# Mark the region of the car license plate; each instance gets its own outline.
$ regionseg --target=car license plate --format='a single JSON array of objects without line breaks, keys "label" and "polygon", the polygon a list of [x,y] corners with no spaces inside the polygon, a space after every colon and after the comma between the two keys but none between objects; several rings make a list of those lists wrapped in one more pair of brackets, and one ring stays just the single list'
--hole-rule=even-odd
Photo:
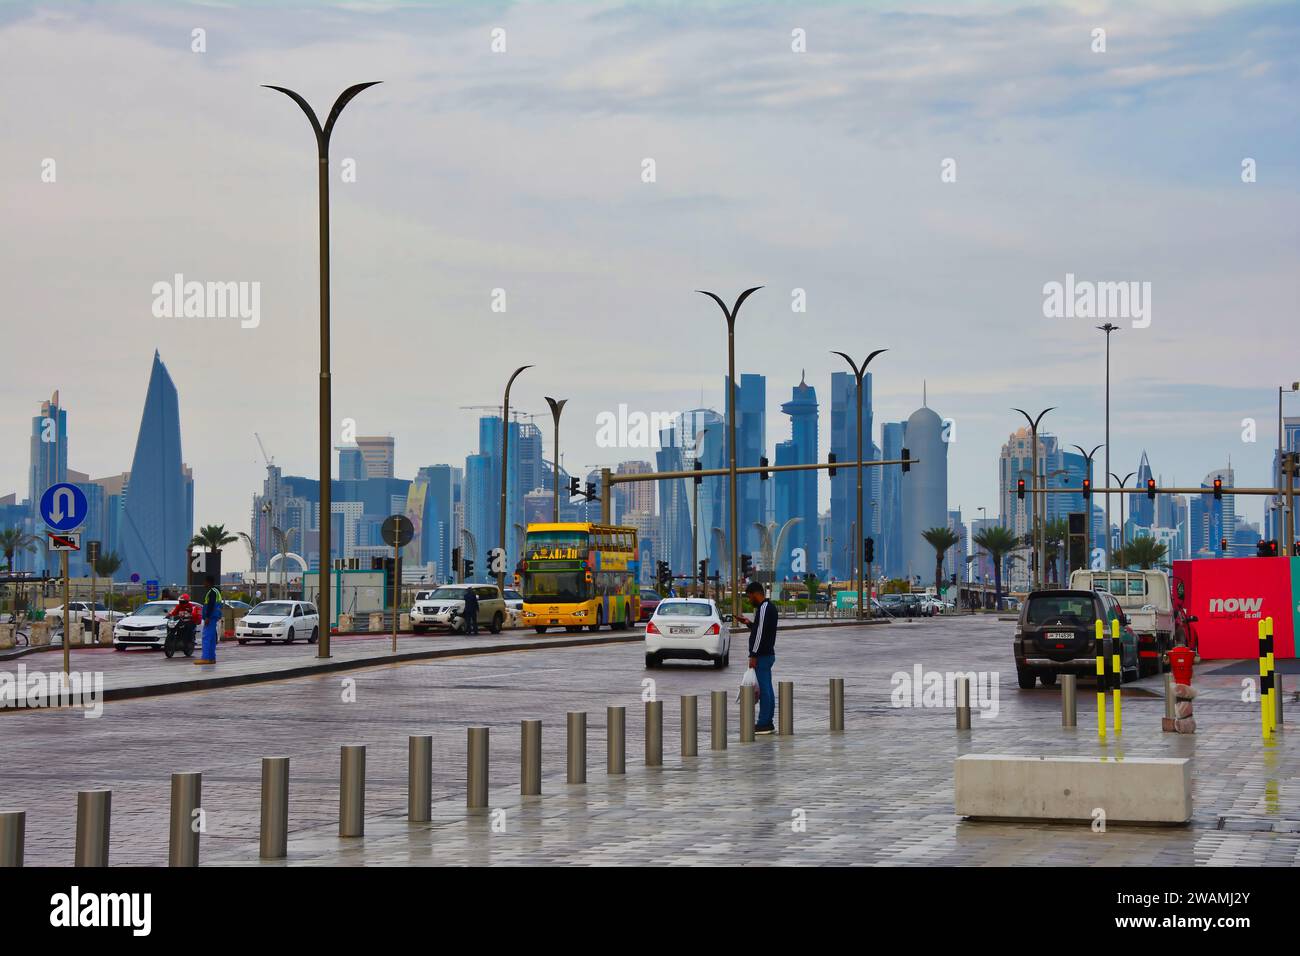
[{"label": "car license plate", "polygon": [[1046,635],[1049,640],[1064,641],[1073,640],[1075,636],[1073,632],[1050,632]]},{"label": "car license plate", "polygon": [[693,627],[685,626],[674,626],[669,628],[670,634],[681,635],[686,635],[693,634],[695,630]]}]

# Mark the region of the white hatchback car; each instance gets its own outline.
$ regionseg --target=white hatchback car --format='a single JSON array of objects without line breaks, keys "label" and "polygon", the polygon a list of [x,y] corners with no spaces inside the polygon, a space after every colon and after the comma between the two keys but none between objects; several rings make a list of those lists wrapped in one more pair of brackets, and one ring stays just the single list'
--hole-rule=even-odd
[{"label": "white hatchback car", "polygon": [[714,600],[699,598],[665,598],[658,605],[645,630],[645,660],[647,669],[656,667],[666,659],[684,659],[709,660],[718,668],[729,666],[730,626],[722,619]]},{"label": "white hatchback car", "polygon": [[235,637],[242,646],[251,640],[276,641],[291,644],[301,637],[314,644],[319,639],[319,616],[316,606],[309,602],[293,600],[261,602],[251,609],[235,623]]}]

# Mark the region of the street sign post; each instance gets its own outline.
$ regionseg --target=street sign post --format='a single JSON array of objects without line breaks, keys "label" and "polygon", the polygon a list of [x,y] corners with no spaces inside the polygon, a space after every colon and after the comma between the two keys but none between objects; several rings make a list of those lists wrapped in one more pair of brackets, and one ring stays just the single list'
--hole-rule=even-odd
[{"label": "street sign post", "polygon": [[[86,558],[89,571],[91,592],[91,625],[92,643],[98,643],[99,629],[99,624],[96,613],[96,565],[100,556],[101,544],[100,540],[91,540],[86,542]],[[111,617],[111,598],[106,604],[106,618]]]},{"label": "street sign post", "polygon": [[400,568],[398,554],[400,549],[412,540],[414,532],[413,524],[405,515],[395,514],[387,517],[381,525],[381,534],[384,541],[393,547],[393,611],[392,634],[392,650],[396,654],[400,606]]},{"label": "street sign post", "polygon": [[[88,503],[85,494],[74,484],[62,482],[48,487],[42,495],[39,510],[40,516],[49,532],[70,532],[82,525],[87,517]],[[61,552],[61,570],[63,581],[63,608],[62,629],[63,671],[65,682],[70,672],[69,648],[71,631],[70,627],[68,569],[67,551],[80,549],[80,535],[49,535],[49,550]]]}]

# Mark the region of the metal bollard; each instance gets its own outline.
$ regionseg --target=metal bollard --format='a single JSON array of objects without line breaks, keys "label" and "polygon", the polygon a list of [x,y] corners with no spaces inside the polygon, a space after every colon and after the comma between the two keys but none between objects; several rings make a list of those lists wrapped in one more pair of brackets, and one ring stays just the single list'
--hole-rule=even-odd
[{"label": "metal bollard", "polygon": [[607,707],[607,773],[611,775],[626,774],[626,711],[625,707]]},{"label": "metal bollard", "polygon": [[663,708],[662,701],[645,701],[645,766],[662,766],[663,760]]},{"label": "metal bollard", "polygon": [[727,691],[712,691],[711,696],[711,750],[727,750]]},{"label": "metal bollard", "polygon": [[197,867],[199,862],[200,832],[196,825],[196,812],[201,810],[201,774],[197,772],[184,772],[171,774],[171,791],[168,866],[173,867]]},{"label": "metal bollard", "polygon": [[520,796],[539,796],[541,792],[541,738],[542,722],[538,719],[526,719],[521,721]]},{"label": "metal bollard", "polygon": [[0,868],[9,868],[22,867],[24,859],[25,824],[25,811],[0,811]]},{"label": "metal bollard", "polygon": [[1061,679],[1062,711],[1062,726],[1069,728],[1077,727],[1077,676],[1073,674],[1062,674]]},{"label": "metal bollard", "polygon": [[779,712],[779,736],[793,736],[793,708],[794,704],[793,693],[793,681],[779,681],[778,686]]},{"label": "metal bollard", "polygon": [[77,811],[74,865],[80,867],[107,867],[109,862],[110,827],[111,817],[111,790],[102,790],[79,791],[77,795]]},{"label": "metal bollard", "polygon": [[681,718],[680,722],[681,744],[681,757],[693,757],[698,755],[698,697],[694,695],[681,695]]},{"label": "metal bollard", "polygon": [[957,730],[970,730],[971,724],[970,691],[969,677],[957,677],[955,683],[956,725]]},{"label": "metal bollard", "polygon": [[1176,719],[1176,700],[1174,678],[1171,672],[1164,673],[1164,717],[1172,721]]},{"label": "metal bollard", "polygon": [[360,837],[364,835],[365,785],[365,771],[366,749],[364,745],[343,745],[340,749],[339,837]]},{"label": "metal bollard", "polygon": [[840,678],[830,678],[829,683],[830,709],[830,732],[844,732],[844,680]]},{"label": "metal bollard", "polygon": [[261,815],[259,850],[259,857],[263,859],[281,859],[287,856],[289,774],[289,757],[263,757],[261,763]]},{"label": "metal bollard", "polygon": [[583,712],[568,712],[567,717],[567,783],[572,784],[585,784],[587,780],[587,714]]},{"label": "metal bollard", "polygon": [[431,822],[432,783],[432,735],[409,735],[408,740],[408,822]]},{"label": "metal bollard", "polygon": [[467,810],[486,810],[488,803],[489,781],[489,727],[469,727],[467,731]]},{"label": "metal bollard", "polygon": [[755,738],[755,688],[751,686],[745,686],[741,688],[740,699],[740,741],[744,743],[753,742]]}]

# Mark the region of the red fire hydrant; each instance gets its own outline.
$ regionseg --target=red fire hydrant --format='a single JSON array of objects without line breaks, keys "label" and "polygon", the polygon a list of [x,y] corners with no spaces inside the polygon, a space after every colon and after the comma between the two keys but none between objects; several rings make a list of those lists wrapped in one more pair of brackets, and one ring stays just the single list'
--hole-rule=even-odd
[{"label": "red fire hydrant", "polygon": [[1163,732],[1194,733],[1196,724],[1193,715],[1192,699],[1197,695],[1191,685],[1195,652],[1186,647],[1175,647],[1167,653],[1172,673],[1166,683],[1166,704],[1165,715],[1162,721]]}]

